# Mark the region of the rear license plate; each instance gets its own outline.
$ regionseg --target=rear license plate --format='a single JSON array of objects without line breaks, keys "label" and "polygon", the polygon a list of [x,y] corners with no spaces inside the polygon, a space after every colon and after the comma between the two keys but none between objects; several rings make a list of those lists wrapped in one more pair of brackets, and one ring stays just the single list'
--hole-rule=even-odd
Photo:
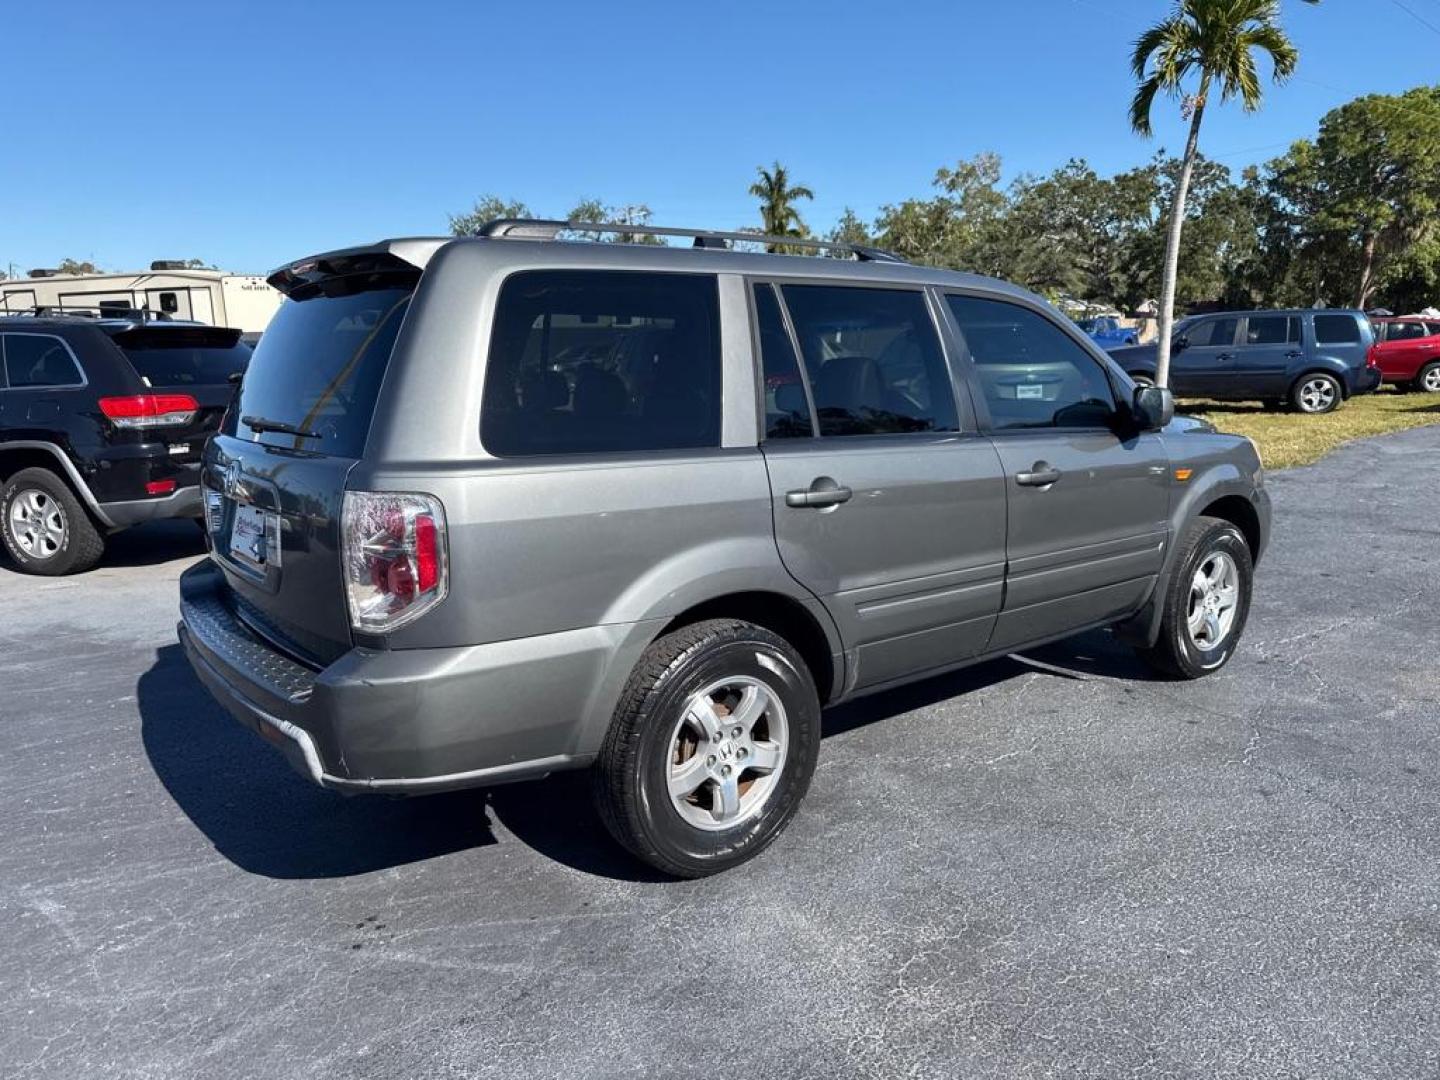
[{"label": "rear license plate", "polygon": [[272,546],[268,538],[274,537],[273,551],[278,563],[279,534],[278,520],[274,515],[252,506],[237,506],[231,531],[230,544],[230,554],[253,566],[264,567],[271,561]]},{"label": "rear license plate", "polygon": [[1017,399],[1043,399],[1044,395],[1044,386],[1037,384],[1018,384],[1016,387],[1016,395]]}]

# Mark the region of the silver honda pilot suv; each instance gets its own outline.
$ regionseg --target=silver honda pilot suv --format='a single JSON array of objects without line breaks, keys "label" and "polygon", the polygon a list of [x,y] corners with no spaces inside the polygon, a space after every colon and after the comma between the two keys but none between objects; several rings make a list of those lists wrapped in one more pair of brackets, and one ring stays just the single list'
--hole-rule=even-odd
[{"label": "silver honda pilot suv", "polygon": [[504,221],[467,238],[400,239],[303,258],[269,277],[288,298],[263,337],[202,470],[210,557],[183,575],[180,636],[196,672],[218,700],[318,784],[341,791],[420,794],[590,768],[599,812],[620,844],[668,874],[699,877],[734,865],[764,849],[795,813],[816,768],[822,707],[1097,627],[1114,626],[1166,675],[1191,679],[1216,671],[1232,657],[1248,616],[1253,570],[1269,535],[1270,506],[1253,444],[1173,414],[1168,391],[1137,387],[1077,329],[1037,297],[1000,281],[906,264],[875,250],[828,245],[839,258],[739,251],[756,237],[657,229],[693,240],[691,247],[567,241],[604,226]]}]

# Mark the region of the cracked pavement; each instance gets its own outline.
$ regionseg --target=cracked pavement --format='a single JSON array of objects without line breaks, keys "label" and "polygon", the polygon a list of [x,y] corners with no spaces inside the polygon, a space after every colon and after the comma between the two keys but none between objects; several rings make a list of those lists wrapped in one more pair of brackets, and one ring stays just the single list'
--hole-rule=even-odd
[{"label": "cracked pavement", "polygon": [[820,765],[802,813],[766,855],[737,871],[701,882],[657,882],[617,853],[589,813],[583,777],[416,800],[342,797],[312,788],[207,699],[175,646],[175,578],[200,550],[192,526],[170,522],[119,537],[101,569],[74,580],[27,579],[0,568],[4,687],[0,727],[0,1076],[18,1078],[770,1076],[879,1077],[1431,1077],[1440,1074],[1440,663],[1440,426],[1346,446],[1317,465],[1272,476],[1276,529],[1240,655],[1219,676],[1194,684],[1156,682],[1107,634],[1094,634],[829,711]]}]

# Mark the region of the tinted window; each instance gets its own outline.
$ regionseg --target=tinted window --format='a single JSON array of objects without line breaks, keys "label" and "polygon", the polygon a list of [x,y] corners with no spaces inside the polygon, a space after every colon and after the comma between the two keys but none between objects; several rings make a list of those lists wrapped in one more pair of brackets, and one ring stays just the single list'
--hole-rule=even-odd
[{"label": "tinted window", "polygon": [[1299,318],[1292,316],[1253,316],[1248,319],[1247,326],[1246,343],[1250,345],[1266,345],[1295,343],[1300,341]]},{"label": "tinted window", "polygon": [[1190,347],[1228,346],[1233,345],[1239,320],[1235,318],[1203,319],[1184,331]]},{"label": "tinted window", "polygon": [[1388,328],[1387,340],[1393,341],[1423,338],[1428,335],[1425,325],[1417,322],[1391,323]]},{"label": "tinted window", "polygon": [[10,333],[4,335],[5,366],[9,386],[13,388],[30,387],[54,387],[75,386],[84,382],[83,378],[67,346],[61,339],[49,335]]},{"label": "tinted window", "polygon": [[[237,428],[237,418],[251,417],[298,426],[319,436],[316,440],[270,431],[258,434],[259,441],[302,448],[343,457],[361,457],[380,387],[411,291],[407,288],[382,288],[346,293],[345,278],[325,285],[331,293],[284,301],[269,324],[248,365],[228,428]],[[238,432],[247,438],[255,435],[247,425],[238,421]]]},{"label": "tinted window", "polygon": [[754,288],[758,329],[763,368],[767,438],[810,437],[813,433],[810,410],[793,345],[784,325],[780,307],[771,284],[757,284]]},{"label": "tinted window", "polygon": [[238,331],[218,328],[188,329],[153,329],[128,330],[114,338],[138,374],[153,387],[226,384],[231,375],[244,373],[251,354],[250,347],[240,343]]},{"label": "tinted window", "polygon": [[1080,427],[1109,425],[1115,410],[1112,389],[1100,364],[1074,340],[1043,316],[1026,308],[1004,302],[953,295],[947,298],[969,353],[995,428]]},{"label": "tinted window", "polygon": [[822,436],[856,435],[959,430],[954,401],[938,338],[922,292],[848,287],[786,285],[782,290],[800,346]]},{"label": "tinted window", "polygon": [[1317,343],[1322,344],[1343,344],[1358,343],[1362,340],[1359,322],[1355,316],[1342,314],[1325,315],[1319,313],[1313,317]]},{"label": "tinted window", "polygon": [[482,441],[490,452],[501,456],[718,447],[720,428],[720,358],[717,279],[707,275],[579,271],[536,271],[513,274],[503,285],[499,299],[486,377],[481,426]]}]

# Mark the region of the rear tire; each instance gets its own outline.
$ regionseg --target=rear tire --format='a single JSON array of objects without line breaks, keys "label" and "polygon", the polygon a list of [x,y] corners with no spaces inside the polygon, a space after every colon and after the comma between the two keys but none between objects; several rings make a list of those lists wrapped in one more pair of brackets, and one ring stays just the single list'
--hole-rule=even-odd
[{"label": "rear tire", "polygon": [[596,808],[613,837],[642,861],[675,877],[700,877],[731,868],[757,855],[780,833],[793,816],[811,781],[820,742],[820,705],[814,681],[804,662],[788,643],[766,629],[738,620],[714,619],[683,627],[657,640],[643,653],[622,695],[592,774]]},{"label": "rear tire", "polygon": [[1299,412],[1309,415],[1321,415],[1334,411],[1343,402],[1343,389],[1337,377],[1324,372],[1310,372],[1300,377],[1291,389],[1290,401]]},{"label": "rear tire", "polygon": [[28,468],[14,474],[0,490],[0,536],[11,559],[22,572],[45,576],[58,576],[86,571],[94,566],[103,555],[104,541],[85,509],[66,482],[47,468]]},{"label": "rear tire", "polygon": [[1432,361],[1421,368],[1414,381],[1413,388],[1420,392],[1432,394],[1440,393],[1440,361]]},{"label": "rear tire", "polygon": [[1248,544],[1238,528],[1226,520],[1201,516],[1190,525],[1183,537],[1164,597],[1160,630],[1155,645],[1137,651],[1155,670],[1173,678],[1194,680],[1214,673],[1230,661],[1248,619],[1253,581],[1253,560]]}]

